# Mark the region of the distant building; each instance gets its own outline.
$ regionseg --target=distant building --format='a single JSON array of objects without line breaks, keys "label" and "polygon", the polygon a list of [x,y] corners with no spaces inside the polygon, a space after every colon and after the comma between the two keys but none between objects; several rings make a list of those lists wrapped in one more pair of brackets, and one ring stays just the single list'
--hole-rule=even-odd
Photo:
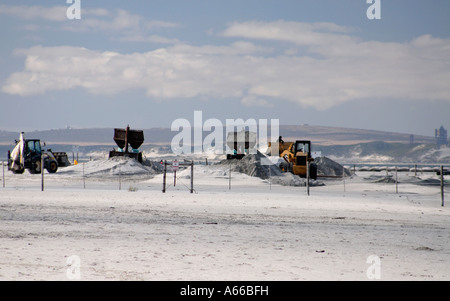
[{"label": "distant building", "polygon": [[448,144],[447,135],[447,131],[442,125],[439,129],[435,129],[435,133],[436,145],[439,147],[443,145],[447,145]]}]

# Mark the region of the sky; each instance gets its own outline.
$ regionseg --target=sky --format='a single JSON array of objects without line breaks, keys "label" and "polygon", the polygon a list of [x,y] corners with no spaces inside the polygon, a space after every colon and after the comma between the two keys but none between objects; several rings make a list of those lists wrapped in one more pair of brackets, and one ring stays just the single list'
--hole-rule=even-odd
[{"label": "sky", "polygon": [[0,130],[17,131],[45,130],[70,127],[79,128],[129,127],[137,129],[168,127],[177,119],[184,118],[194,123],[194,111],[202,111],[203,121],[214,118],[223,122],[227,119],[278,119],[281,125],[306,124],[378,130],[432,136],[436,127],[450,127],[450,1],[446,0],[239,0],[216,1],[212,0],[138,0],[130,1],[108,0],[46,0],[40,1],[0,0]]}]

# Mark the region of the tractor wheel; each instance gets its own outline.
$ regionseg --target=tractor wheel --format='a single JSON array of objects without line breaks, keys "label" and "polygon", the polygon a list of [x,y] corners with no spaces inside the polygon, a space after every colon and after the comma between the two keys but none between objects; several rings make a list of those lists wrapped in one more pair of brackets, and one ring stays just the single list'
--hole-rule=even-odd
[{"label": "tractor wheel", "polygon": [[284,172],[288,172],[289,170],[289,164],[286,162],[281,162],[279,168],[280,166],[280,169]]},{"label": "tractor wheel", "polygon": [[17,170],[13,170],[11,171],[15,174],[23,174],[25,170],[26,169],[19,169]]},{"label": "tractor wheel", "polygon": [[28,171],[32,174],[37,174],[41,173],[41,161],[39,160],[40,161],[36,161],[33,165],[32,163],[32,168]]},{"label": "tractor wheel", "polygon": [[317,164],[313,163],[311,163],[310,166],[310,178],[315,179],[313,180],[317,180]]},{"label": "tractor wheel", "polygon": [[48,163],[47,170],[50,173],[55,173],[57,171],[58,167],[57,163],[55,161],[51,161]]}]

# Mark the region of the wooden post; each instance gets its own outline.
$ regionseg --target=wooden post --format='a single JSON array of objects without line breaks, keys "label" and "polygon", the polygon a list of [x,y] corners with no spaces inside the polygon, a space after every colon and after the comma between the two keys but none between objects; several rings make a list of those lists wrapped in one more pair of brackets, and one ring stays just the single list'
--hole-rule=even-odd
[{"label": "wooden post", "polygon": [[173,171],[174,175],[174,188],[176,185],[176,170]]},{"label": "wooden post", "polygon": [[414,168],[415,172],[414,173],[415,177],[417,177],[417,164],[415,164],[415,170]]},{"label": "wooden post", "polygon": [[229,190],[231,190],[231,164],[230,162],[229,176]]},{"label": "wooden post", "polygon": [[342,174],[343,181],[344,193],[344,195],[346,191],[345,182],[345,168],[343,165],[343,171],[342,169],[343,175]]},{"label": "wooden post", "polygon": [[444,174],[443,167],[441,164],[440,169],[440,178],[441,182],[440,180],[441,197],[441,206],[444,207]]},{"label": "wooden post", "polygon": [[3,169],[2,174],[3,174],[2,178],[3,188],[5,188],[5,172],[4,161],[2,161],[2,171]]},{"label": "wooden post", "polygon": [[397,170],[397,166],[395,166],[395,178],[396,190],[396,194],[398,194],[398,179]]},{"label": "wooden post", "polygon": [[271,191],[271,166],[272,165],[268,164],[269,174],[269,188]]},{"label": "wooden post", "polygon": [[41,156],[41,191],[44,191],[44,154],[42,151]]},{"label": "wooden post", "polygon": [[121,190],[121,168],[119,165],[119,190]]},{"label": "wooden post", "polygon": [[306,165],[307,167],[306,185],[307,189],[307,194],[309,197],[310,193],[309,187],[310,173],[310,163],[308,160]]},{"label": "wooden post", "polygon": [[190,179],[191,185],[190,193],[192,194],[194,190],[193,188],[193,184],[194,170],[194,162],[192,159],[191,166],[191,175]]},{"label": "wooden post", "polygon": [[163,176],[163,188],[162,192],[165,193],[166,191],[166,174],[167,166],[167,162],[165,159],[164,163]]}]

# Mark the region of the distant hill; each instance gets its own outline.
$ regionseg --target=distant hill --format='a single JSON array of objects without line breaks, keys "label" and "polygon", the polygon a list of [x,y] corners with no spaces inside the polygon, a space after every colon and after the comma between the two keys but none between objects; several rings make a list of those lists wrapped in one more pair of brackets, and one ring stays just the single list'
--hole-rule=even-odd
[{"label": "distant hill", "polygon": [[[414,143],[410,143],[410,134],[370,130],[334,127],[303,125],[293,126],[281,125],[278,133],[283,137],[283,141],[304,140],[312,140],[312,151],[320,151],[323,155],[343,163],[385,162],[394,163],[400,162],[409,163],[450,163],[450,148],[445,148],[440,149],[435,146],[435,138],[430,136],[414,135]],[[107,157],[108,151],[116,147],[113,137],[114,133],[114,128],[92,128],[90,129],[64,129],[26,132],[25,137],[39,139],[46,142],[46,149],[50,148],[55,151],[65,151],[73,158],[78,153],[85,157]],[[144,154],[155,155],[170,153],[170,144],[173,137],[179,132],[173,132],[168,128],[153,128],[144,130],[144,144],[140,147]],[[6,160],[7,151],[13,148],[15,139],[19,138],[19,132],[0,131],[0,160]],[[204,132],[203,139],[210,133]],[[224,128],[224,137],[226,137]]]},{"label": "distant hill", "polygon": [[[297,126],[287,125],[281,125],[279,131],[285,141],[291,140],[302,139],[310,140],[317,145],[347,145],[359,143],[378,141],[405,143],[410,143],[410,134],[370,130],[348,128],[302,125]],[[89,129],[61,129],[29,132],[25,133],[26,137],[31,138],[36,138],[51,144],[90,145],[115,145],[113,138],[114,128],[93,128]],[[144,129],[144,144],[166,144],[171,142],[173,137],[179,132],[173,132],[168,128],[152,128],[150,129]],[[19,136],[19,132],[9,132],[0,130],[0,145],[11,145]],[[434,137],[414,135],[414,142],[419,143],[435,143]],[[209,133],[204,132],[203,138]]]},{"label": "distant hill", "polygon": [[[317,145],[347,145],[378,141],[404,143],[410,143],[410,134],[381,131],[360,129],[335,127],[319,126],[300,125],[296,126],[280,126],[280,133],[284,141],[300,139],[310,140]],[[414,143],[435,143],[434,137],[431,137],[419,135],[413,135]]]},{"label": "distant hill", "polygon": [[315,151],[320,151],[322,155],[330,158],[341,163],[401,163],[434,164],[450,164],[450,147],[442,147],[438,148],[435,144],[417,143],[411,144],[391,142],[376,141],[349,145],[328,145],[316,146]]}]

